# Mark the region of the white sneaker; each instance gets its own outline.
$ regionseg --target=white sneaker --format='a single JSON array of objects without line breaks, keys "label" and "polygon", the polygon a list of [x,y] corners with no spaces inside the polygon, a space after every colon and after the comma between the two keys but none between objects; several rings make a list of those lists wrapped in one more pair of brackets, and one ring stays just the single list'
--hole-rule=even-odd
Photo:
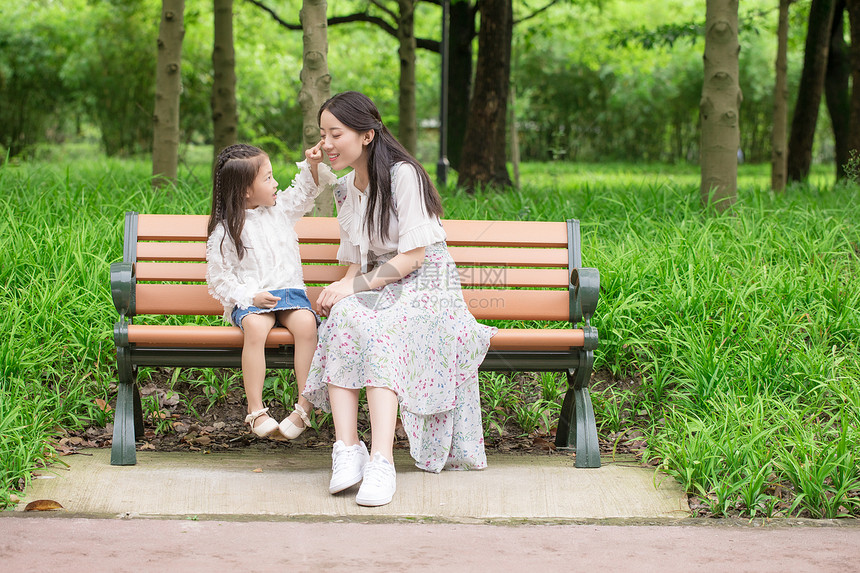
[{"label": "white sneaker", "polygon": [[358,483],[362,480],[363,470],[369,459],[369,454],[365,444],[361,441],[353,446],[346,446],[343,441],[337,440],[334,445],[332,453],[332,475],[329,488],[331,494],[337,493]]},{"label": "white sneaker", "polygon": [[376,452],[371,460],[365,465],[363,481],[356,497],[356,502],[363,506],[380,506],[390,503],[396,490],[396,474],[394,466],[380,453]]}]

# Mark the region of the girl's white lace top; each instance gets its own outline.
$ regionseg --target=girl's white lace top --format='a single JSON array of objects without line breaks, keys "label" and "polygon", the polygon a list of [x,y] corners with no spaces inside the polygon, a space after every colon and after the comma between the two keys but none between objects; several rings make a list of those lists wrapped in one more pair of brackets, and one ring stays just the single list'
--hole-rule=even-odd
[{"label": "girl's white lace top", "polygon": [[254,296],[260,292],[274,289],[293,288],[305,289],[298,240],[294,227],[296,222],[314,206],[314,200],[324,189],[333,187],[338,181],[329,166],[324,164],[318,164],[318,174],[319,186],[315,184],[307,161],[296,163],[300,170],[289,187],[277,193],[276,205],[272,206],[262,206],[244,211],[246,218],[242,233],[242,240],[246,248],[243,259],[239,259],[235,247],[222,222],[214,229],[207,242],[207,268],[206,277],[210,294],[224,306],[224,320],[230,322],[230,314],[235,306],[246,308],[252,305]]},{"label": "girl's white lace top", "polygon": [[390,217],[388,239],[384,240],[379,236],[369,237],[364,224],[369,187],[361,192],[354,184],[355,172],[351,172],[339,179],[335,190],[341,239],[337,257],[342,264],[359,263],[362,267],[362,273],[367,271],[369,253],[376,256],[395,251],[400,253],[445,240],[446,235],[438,217],[429,215],[424,207],[417,171],[412,165],[403,162],[393,165],[391,172],[396,216]]}]

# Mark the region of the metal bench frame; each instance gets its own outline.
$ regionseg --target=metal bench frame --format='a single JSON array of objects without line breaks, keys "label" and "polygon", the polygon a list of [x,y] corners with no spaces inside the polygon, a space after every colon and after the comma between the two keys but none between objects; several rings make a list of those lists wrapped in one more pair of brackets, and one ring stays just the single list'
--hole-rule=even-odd
[{"label": "metal bench frame", "polygon": [[[558,448],[576,450],[576,468],[600,468],[600,456],[595,419],[588,387],[593,367],[593,352],[598,344],[598,331],[590,323],[598,301],[600,276],[596,268],[582,268],[579,220],[570,219],[566,221],[567,230],[569,321],[582,330],[582,345],[565,349],[549,349],[538,346],[528,349],[490,349],[479,369],[486,371],[525,372],[544,371],[567,372],[568,388],[562,406],[555,443]],[[129,341],[129,328],[136,314],[136,268],[138,249],[138,212],[127,212],[125,218],[123,261],[111,264],[110,277],[112,298],[120,317],[114,327],[119,384],[115,416],[111,460],[112,465],[132,465],[136,463],[135,439],[142,438],[144,429],[141,401],[137,383],[137,371],[140,366],[203,367],[241,368],[241,347],[214,348],[187,346],[140,346]],[[267,368],[293,368],[293,348],[290,344],[266,349]]]}]

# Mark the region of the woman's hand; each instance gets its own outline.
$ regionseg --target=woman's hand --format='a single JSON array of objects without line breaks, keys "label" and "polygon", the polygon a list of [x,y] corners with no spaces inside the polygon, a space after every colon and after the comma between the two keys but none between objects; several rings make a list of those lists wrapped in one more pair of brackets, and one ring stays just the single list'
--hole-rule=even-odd
[{"label": "woman's hand", "polygon": [[306,158],[309,164],[313,165],[321,163],[323,159],[323,153],[321,149],[323,143],[322,139],[318,144],[313,147],[306,150],[305,153]]},{"label": "woman's hand", "polygon": [[352,277],[348,277],[332,283],[323,289],[318,298],[316,304],[318,311],[321,316],[328,316],[331,309],[337,302],[350,295],[354,294]]},{"label": "woman's hand", "polygon": [[253,301],[253,305],[259,308],[273,308],[277,303],[280,299],[280,297],[277,297],[268,292],[264,291],[254,296]]}]

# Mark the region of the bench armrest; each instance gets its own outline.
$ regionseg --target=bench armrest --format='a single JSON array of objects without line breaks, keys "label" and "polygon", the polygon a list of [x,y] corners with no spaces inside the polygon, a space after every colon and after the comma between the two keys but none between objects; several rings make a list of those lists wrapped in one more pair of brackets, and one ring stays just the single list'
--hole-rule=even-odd
[{"label": "bench armrest", "polygon": [[600,278],[599,271],[595,268],[574,268],[571,273],[569,289],[570,287],[575,303],[575,311],[571,322],[578,323],[583,320],[588,324],[595,311],[599,297]]},{"label": "bench armrest", "polygon": [[121,262],[111,263],[110,274],[111,294],[115,308],[122,317],[133,316],[135,312],[135,286],[134,267],[133,263]]}]

